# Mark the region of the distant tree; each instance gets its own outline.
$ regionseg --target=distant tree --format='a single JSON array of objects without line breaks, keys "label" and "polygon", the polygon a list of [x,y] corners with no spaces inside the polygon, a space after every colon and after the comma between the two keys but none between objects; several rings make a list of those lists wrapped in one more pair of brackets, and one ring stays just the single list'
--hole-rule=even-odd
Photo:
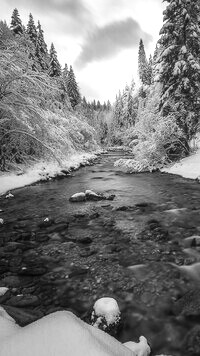
[{"label": "distant tree", "polygon": [[78,105],[81,101],[81,97],[78,86],[72,66],[70,66],[70,69],[68,74],[67,89],[68,94],[72,108],[74,109],[76,105]]},{"label": "distant tree", "polygon": [[111,110],[111,104],[109,100],[108,99],[106,106],[106,110],[109,111]]},{"label": "distant tree", "polygon": [[11,18],[11,25],[10,27],[13,32],[15,35],[19,35],[23,33],[23,27],[22,22],[20,18],[19,13],[16,7],[13,11]]},{"label": "distant tree", "polygon": [[13,33],[9,28],[6,22],[0,21],[0,49],[2,49],[6,48],[7,42],[7,41],[12,39],[13,37]]},{"label": "distant tree", "polygon": [[36,48],[37,40],[37,32],[33,17],[31,13],[29,15],[29,20],[27,25],[27,29],[26,31],[30,39]]},{"label": "distant tree", "polygon": [[44,39],[43,30],[42,30],[40,22],[38,20],[37,33],[36,50],[36,56],[40,65],[43,70],[47,70],[49,67],[49,58],[48,53],[47,46]]},{"label": "distant tree", "polygon": [[99,110],[101,109],[101,105],[99,100],[98,100],[96,105],[96,109]]},{"label": "distant tree", "polygon": [[160,43],[161,49],[158,61],[159,63],[159,79],[162,84],[162,90],[161,105],[163,116],[173,113],[175,119],[179,126],[183,130],[187,143],[196,131],[199,119],[200,101],[200,49],[199,4],[199,0],[184,0],[180,1],[174,0],[164,0],[169,3],[164,13],[164,24],[160,32],[161,36],[159,43]]},{"label": "distant tree", "polygon": [[59,77],[61,74],[61,66],[59,62],[57,57],[57,53],[55,49],[54,45],[52,42],[50,49],[50,56],[49,71],[49,75],[52,77]]},{"label": "distant tree", "polygon": [[138,58],[138,67],[139,77],[142,83],[143,84],[147,85],[151,84],[151,80],[150,75],[149,65],[147,60],[145,51],[144,46],[142,39],[140,39],[139,47]]}]

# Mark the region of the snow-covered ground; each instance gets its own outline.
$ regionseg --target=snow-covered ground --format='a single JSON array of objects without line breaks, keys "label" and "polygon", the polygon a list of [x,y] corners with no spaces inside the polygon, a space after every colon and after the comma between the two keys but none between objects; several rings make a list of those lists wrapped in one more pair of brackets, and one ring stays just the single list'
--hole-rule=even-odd
[{"label": "snow-covered ground", "polygon": [[93,154],[89,153],[79,153],[72,155],[65,160],[67,161],[62,162],[62,166],[61,168],[57,162],[41,162],[34,165],[26,169],[26,170],[23,174],[19,175],[15,173],[11,173],[5,174],[0,175],[0,195],[4,194],[9,191],[13,189],[19,188],[33,183],[38,181],[43,180],[49,179],[54,177],[60,173],[62,169],[69,171],[72,169],[78,169],[81,164],[86,164],[95,159],[98,152]]},{"label": "snow-covered ground", "polygon": [[164,168],[162,171],[167,173],[180,175],[183,177],[193,179],[200,177],[200,148],[198,148],[198,150],[193,154],[183,159],[179,162],[176,163],[170,167]]},{"label": "snow-covered ground", "polygon": [[60,311],[51,314],[25,327],[19,327],[5,312],[3,316],[0,315],[0,330],[4,332],[0,337],[1,344],[0,351],[0,356],[79,356],[83,355],[92,356],[149,356],[150,352],[150,348],[147,343],[147,341],[144,337],[140,337],[140,343],[130,342],[124,345],[109,335],[99,329],[85,323],[70,312],[64,311]]}]

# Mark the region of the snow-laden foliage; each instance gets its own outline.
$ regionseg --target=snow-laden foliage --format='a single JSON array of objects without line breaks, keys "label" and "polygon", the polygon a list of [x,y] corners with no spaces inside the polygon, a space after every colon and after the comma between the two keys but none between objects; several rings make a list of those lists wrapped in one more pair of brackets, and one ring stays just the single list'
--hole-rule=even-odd
[{"label": "snow-laden foliage", "polygon": [[109,142],[114,145],[122,145],[124,141],[125,131],[129,128],[135,125],[135,122],[137,113],[138,103],[138,99],[137,95],[135,91],[135,84],[133,80],[131,85],[126,85],[122,93],[120,91],[116,98],[113,108],[113,112],[111,122],[109,136]]},{"label": "snow-laden foliage", "polygon": [[95,144],[94,138],[95,132],[87,123],[83,116],[75,114],[71,107],[67,94],[64,91],[62,83],[62,77],[51,77],[43,71],[33,70],[33,62],[30,57],[29,46],[27,35],[23,35],[13,38],[4,39],[4,47],[0,54],[0,142],[1,149],[0,154],[2,169],[5,169],[5,159],[7,164],[24,162],[28,158],[40,158],[50,154],[59,160],[68,153],[87,149],[94,148]]},{"label": "snow-laden foliage", "polygon": [[197,130],[199,120],[200,100],[200,38],[199,15],[200,12],[198,0],[164,0],[168,2],[168,6],[164,12],[164,23],[160,32],[161,36],[159,41],[160,47],[160,53],[157,60],[157,71],[158,75],[156,79],[160,81],[163,85],[161,100],[162,112],[164,116],[174,111],[174,103],[176,108],[176,120],[178,124],[184,132],[188,142]]},{"label": "snow-laden foliage", "polygon": [[151,65],[152,65],[151,61],[151,57],[149,62],[149,64],[147,60],[145,51],[143,41],[144,40],[140,39],[138,57],[138,69],[139,77],[141,81],[142,84],[149,85],[151,84],[151,74],[152,70]]},{"label": "snow-laden foliage", "polygon": [[165,164],[170,162],[170,158],[172,158],[173,154],[176,155],[177,147],[183,147],[182,139],[182,133],[175,121],[173,115],[166,116],[164,121],[159,111],[159,104],[161,85],[156,84],[149,89],[148,95],[145,101],[145,105],[140,106],[136,123],[134,127],[127,131],[126,142],[132,149],[134,159],[116,161],[115,165],[122,168],[128,172],[136,172],[151,171],[163,167]]}]

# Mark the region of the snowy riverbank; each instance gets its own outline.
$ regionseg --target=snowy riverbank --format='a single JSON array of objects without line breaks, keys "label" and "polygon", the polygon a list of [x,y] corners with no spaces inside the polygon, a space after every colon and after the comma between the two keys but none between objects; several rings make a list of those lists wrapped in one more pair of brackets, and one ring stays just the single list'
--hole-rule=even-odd
[{"label": "snowy riverbank", "polygon": [[196,152],[191,155],[190,156],[183,159],[171,166],[163,169],[162,172],[164,172],[172,174],[180,175],[183,177],[193,179],[198,179],[196,178],[200,177],[200,147]]},{"label": "snowy riverbank", "polygon": [[58,175],[67,175],[61,171],[69,172],[77,169],[82,165],[87,165],[96,159],[100,151],[93,153],[77,153],[68,157],[61,167],[57,162],[48,162],[42,161],[31,166],[25,169],[23,174],[15,173],[8,173],[0,175],[0,195],[4,194],[10,190],[18,188],[35,183],[35,182],[43,180],[48,180],[54,178]]}]

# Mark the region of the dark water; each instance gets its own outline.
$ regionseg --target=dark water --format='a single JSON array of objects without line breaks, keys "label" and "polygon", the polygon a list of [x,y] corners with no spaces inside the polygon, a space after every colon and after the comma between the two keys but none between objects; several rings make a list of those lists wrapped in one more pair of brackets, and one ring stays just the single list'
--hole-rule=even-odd
[{"label": "dark water", "polygon": [[[176,355],[183,355],[188,346],[188,334],[193,327],[199,323],[200,302],[192,296],[189,301],[184,301],[185,293],[199,288],[198,265],[194,276],[193,270],[184,269],[183,266],[191,266],[200,261],[199,246],[185,249],[184,239],[193,235],[200,235],[200,185],[194,181],[187,180],[180,177],[159,173],[130,175],[120,172],[113,166],[113,162],[123,154],[111,152],[102,156],[94,166],[81,168],[70,177],[64,179],[15,190],[13,199],[0,198],[0,207],[5,223],[0,229],[1,238],[0,285],[10,286],[10,293],[0,301],[15,318],[24,325],[52,311],[68,308],[84,319],[96,299],[103,296],[111,296],[116,298],[122,310],[123,326],[119,336],[120,341],[135,340],[141,335],[146,336],[152,347],[154,355],[161,353]],[[114,201],[108,201],[77,203],[70,203],[69,198],[72,194],[90,189],[98,192],[116,194]],[[44,220],[47,216],[51,220],[45,224]]]}]

